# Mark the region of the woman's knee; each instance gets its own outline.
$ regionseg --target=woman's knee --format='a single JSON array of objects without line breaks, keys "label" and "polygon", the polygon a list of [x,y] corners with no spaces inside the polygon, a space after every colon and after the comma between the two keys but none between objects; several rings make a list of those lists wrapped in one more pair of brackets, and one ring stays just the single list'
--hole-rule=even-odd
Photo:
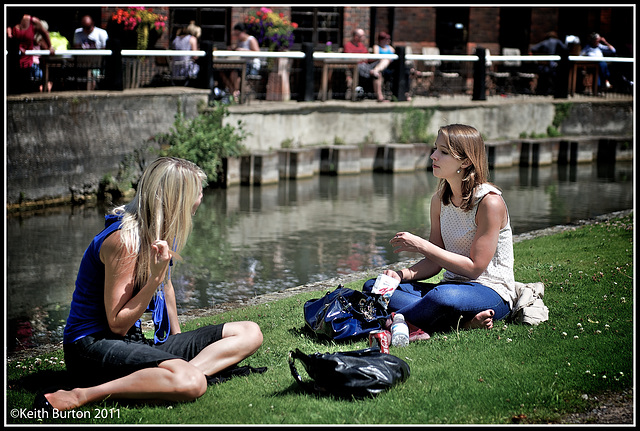
[{"label": "woman's knee", "polygon": [[176,399],[182,401],[189,401],[197,399],[205,393],[207,388],[207,382],[206,377],[202,371],[185,361],[179,360],[169,360],[161,363],[159,366],[171,371],[171,383],[172,391],[175,395]]},{"label": "woman's knee", "polygon": [[262,345],[263,341],[263,335],[259,326],[257,323],[251,321],[241,322],[244,324],[245,332],[248,344],[253,347],[253,353]]},{"label": "woman's knee", "polygon": [[445,308],[456,309],[460,307],[461,302],[465,296],[465,290],[454,284],[449,284],[451,285],[439,286],[431,290],[427,295],[431,303],[436,306]]},{"label": "woman's knee", "polygon": [[225,324],[224,328],[223,337],[235,336],[242,339],[242,345],[246,346],[246,350],[251,354],[257,350],[262,345],[263,339],[263,335],[259,326],[257,323],[250,321],[241,321],[237,322],[232,322]]}]

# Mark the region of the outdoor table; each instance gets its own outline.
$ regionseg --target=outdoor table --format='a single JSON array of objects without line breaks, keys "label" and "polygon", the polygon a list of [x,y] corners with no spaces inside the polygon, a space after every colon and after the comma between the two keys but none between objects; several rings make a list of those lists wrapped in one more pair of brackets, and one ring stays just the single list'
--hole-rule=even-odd
[{"label": "outdoor table", "polygon": [[50,55],[46,56],[40,56],[40,65],[44,66],[43,75],[43,84],[45,87],[50,80],[50,68],[61,69],[67,66],[69,62],[73,57],[65,55],[64,56],[54,55]]},{"label": "outdoor table", "polygon": [[352,69],[352,77],[351,100],[354,101],[358,98],[355,90],[358,85],[359,72],[358,71],[358,63],[363,60],[357,59],[344,59],[333,58],[329,59],[324,59],[323,62],[320,97],[322,101],[326,101],[327,99],[329,75],[329,69]]},{"label": "outdoor table", "polygon": [[246,96],[246,65],[249,58],[233,57],[227,57],[219,59],[214,57],[213,61],[213,65],[214,69],[219,70],[234,70],[241,69],[240,77],[241,75],[240,92],[240,104],[244,103]]},{"label": "outdoor table", "polygon": [[592,69],[594,70],[594,75],[592,85],[592,93],[594,96],[597,95],[598,87],[599,67],[599,62],[595,61],[577,61],[572,64],[570,75],[570,94],[573,96],[575,93],[576,88],[578,71],[582,68],[587,70]]}]

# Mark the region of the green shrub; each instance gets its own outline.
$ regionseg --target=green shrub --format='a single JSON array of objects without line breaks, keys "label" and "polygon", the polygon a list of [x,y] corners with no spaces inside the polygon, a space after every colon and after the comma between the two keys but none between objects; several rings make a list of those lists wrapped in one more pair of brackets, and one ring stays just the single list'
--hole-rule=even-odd
[{"label": "green shrub", "polygon": [[396,121],[393,126],[393,134],[397,142],[402,143],[433,143],[437,137],[427,131],[432,118],[435,113],[435,109],[431,108],[419,109],[411,107],[412,108],[396,110],[401,118],[401,124]]},{"label": "green shrub", "polygon": [[247,134],[242,127],[242,123],[239,119],[236,127],[229,124],[223,125],[223,118],[229,115],[228,108],[223,104],[214,102],[211,108],[207,109],[191,120],[184,118],[180,102],[178,102],[178,109],[172,129],[169,133],[157,135],[154,139],[160,144],[160,155],[187,159],[195,163],[203,169],[207,175],[208,181],[216,182],[222,173],[223,159],[229,157],[238,157],[246,151],[242,143]]}]

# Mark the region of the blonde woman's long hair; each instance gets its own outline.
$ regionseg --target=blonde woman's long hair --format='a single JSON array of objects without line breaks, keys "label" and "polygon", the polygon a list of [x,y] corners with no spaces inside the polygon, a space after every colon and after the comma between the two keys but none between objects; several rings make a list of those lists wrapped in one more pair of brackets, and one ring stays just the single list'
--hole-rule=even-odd
[{"label": "blonde woman's long hair", "polygon": [[[445,139],[446,144],[451,155],[461,161],[467,160],[471,163],[469,167],[463,168],[462,191],[462,196],[463,200],[461,206],[463,210],[468,211],[472,209],[474,205],[474,194],[476,187],[488,181],[489,170],[484,141],[478,130],[468,125],[456,124],[451,124],[440,128],[438,133],[442,135]],[[446,180],[440,178],[438,189],[441,195],[442,202],[447,205],[451,202],[452,192],[450,185]]]},{"label": "blonde woman's long hair", "polygon": [[129,256],[136,255],[134,284],[136,291],[145,285],[151,273],[151,245],[158,239],[167,241],[170,248],[178,253],[182,250],[192,229],[192,209],[206,183],[206,174],[195,164],[187,160],[170,157],[163,157],[155,160],[145,169],[139,181],[134,199],[130,203],[113,209],[111,214],[122,215],[121,232],[121,240],[124,252]]}]

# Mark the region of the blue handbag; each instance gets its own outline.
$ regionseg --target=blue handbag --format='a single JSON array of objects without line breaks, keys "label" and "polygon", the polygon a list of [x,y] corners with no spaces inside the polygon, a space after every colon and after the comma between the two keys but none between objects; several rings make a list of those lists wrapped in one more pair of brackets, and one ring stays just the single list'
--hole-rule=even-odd
[{"label": "blue handbag", "polygon": [[372,331],[381,329],[387,317],[387,313],[378,295],[371,295],[339,285],[333,292],[328,292],[321,298],[309,300],[304,305],[304,317],[307,327],[317,335],[326,337],[335,340],[340,340],[359,337],[367,334]]}]

